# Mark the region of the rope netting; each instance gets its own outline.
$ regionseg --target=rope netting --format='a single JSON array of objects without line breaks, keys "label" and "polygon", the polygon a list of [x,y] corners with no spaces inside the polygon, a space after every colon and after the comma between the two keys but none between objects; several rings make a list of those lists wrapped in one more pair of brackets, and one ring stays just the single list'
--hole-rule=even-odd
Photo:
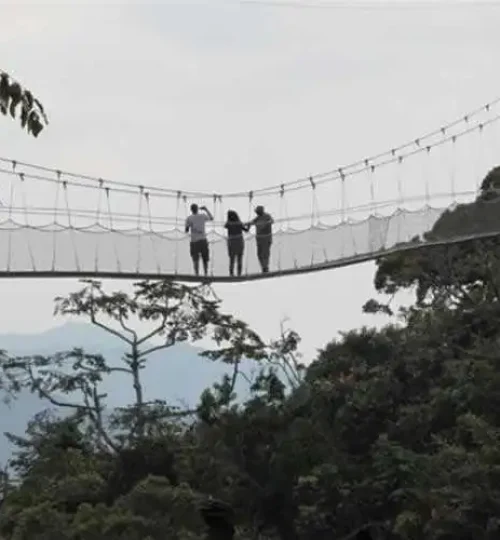
[{"label": "rope netting", "polygon": [[[215,219],[206,226],[210,255],[208,274],[212,280],[229,279],[227,233],[224,227],[228,210],[236,211],[244,223],[254,219],[254,208],[261,205],[274,219],[268,276],[351,264],[410,246],[413,239],[433,230],[445,214],[460,205],[476,205],[482,179],[498,164],[500,100],[496,100],[454,122],[388,151],[325,173],[261,189],[227,193],[197,192],[114,181],[67,172],[0,157],[0,273],[11,275],[22,274],[156,276],[194,279],[189,237],[184,230],[192,203],[207,207]],[[488,220],[479,227],[469,211],[469,224],[462,219],[454,230],[443,227],[426,242],[456,242],[470,237],[500,234],[500,217]],[[257,253],[259,243],[253,226],[245,236],[241,278],[250,279],[262,276]]]}]

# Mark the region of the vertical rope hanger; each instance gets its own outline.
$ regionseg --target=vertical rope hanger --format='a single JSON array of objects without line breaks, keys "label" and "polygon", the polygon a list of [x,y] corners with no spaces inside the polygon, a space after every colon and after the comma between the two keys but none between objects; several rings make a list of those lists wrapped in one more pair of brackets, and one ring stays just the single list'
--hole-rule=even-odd
[{"label": "vertical rope hanger", "polygon": [[311,185],[312,192],[311,209],[311,227],[314,228],[318,224],[318,220],[319,208],[318,204],[316,188],[316,184],[312,176],[310,176],[309,181]]},{"label": "vertical rope hanger", "polygon": [[[494,150],[493,151],[493,155],[488,157],[488,170],[484,171],[486,175],[492,167],[497,165],[496,160],[497,159],[496,152],[496,144],[490,145],[487,146],[490,148],[493,146]],[[496,141],[496,134],[498,126],[498,122],[494,122],[488,126],[490,133],[491,131],[493,143],[497,142]],[[490,106],[489,104],[485,106],[485,111],[488,115],[490,112]]]},{"label": "vertical rope hanger", "polygon": [[[478,142],[474,136],[477,133],[475,129],[472,133],[472,139],[469,152],[468,152],[471,163],[471,174],[474,179],[475,177],[476,190],[476,194],[479,194],[481,183],[481,178],[479,173],[479,169],[477,161],[478,147]],[[470,120],[467,114],[464,118],[465,124],[468,129]],[[476,144],[473,143],[476,142]]]},{"label": "vertical rope hanger", "polygon": [[[252,220],[252,213],[253,195],[254,197],[253,191],[249,191],[248,196],[248,218],[247,222],[250,223]],[[248,275],[249,271],[249,250],[247,246],[245,245],[244,257],[245,259],[245,274]]]},{"label": "vertical rope hanger", "polygon": [[69,202],[67,186],[67,181],[63,181],[63,189],[68,220],[68,226],[70,231],[70,235],[72,244],[74,257],[75,261],[75,265],[78,272],[81,270],[77,247],[76,243],[75,232],[75,228],[73,227]]},{"label": "vertical rope hanger", "polygon": [[148,221],[149,231],[148,231],[151,243],[152,250],[155,263],[156,270],[158,274],[161,274],[161,266],[157,254],[155,242],[156,237],[156,233],[153,228],[152,221],[152,216],[150,204],[150,196],[149,192],[145,192],[144,195],[146,203],[147,210],[148,216]]},{"label": "vertical rope hanger", "polygon": [[111,234],[112,242],[114,250],[116,262],[117,270],[119,272],[121,272],[121,265],[116,244],[114,240],[114,234],[112,233],[119,232],[114,230],[113,221],[111,208],[110,201],[110,187],[106,186],[105,190],[107,202],[108,216],[109,223],[109,227]]},{"label": "vertical rope hanger", "polygon": [[[344,221],[342,227],[342,236],[344,243],[343,249],[344,251],[344,257],[347,256],[345,252],[345,238],[348,233],[350,237],[352,248],[352,255],[357,255],[357,246],[356,239],[354,233],[354,226],[353,221],[347,213],[348,206],[349,202],[349,197],[347,191],[346,182],[346,178],[343,173],[344,180],[343,184],[344,188]],[[365,167],[369,166],[368,165],[368,160],[365,160]]]},{"label": "vertical rope hanger", "polygon": [[[219,203],[218,210],[220,218],[218,221],[223,225],[225,222],[226,216],[225,218],[224,205],[224,200],[222,195],[219,195]],[[218,238],[217,241],[219,243],[224,242],[226,241],[223,234],[219,233],[215,233]],[[216,218],[215,214],[213,218]],[[214,229],[215,227],[215,222],[214,224]],[[221,248],[221,252],[222,254],[222,250]]]},{"label": "vertical rope hanger", "polygon": [[481,165],[483,161],[482,157],[484,154],[484,148],[483,144],[484,140],[483,133],[484,135],[484,124],[480,123],[478,127],[477,146],[477,154],[476,158],[477,160],[475,170],[477,177],[477,193],[479,194],[481,187],[483,178],[487,173],[489,171],[484,171],[480,172],[482,168]]},{"label": "vertical rope hanger", "polygon": [[212,235],[212,239],[209,243],[210,263],[209,273],[213,278],[214,272],[214,259],[215,259],[214,255],[215,249],[212,248],[215,244],[216,226],[215,222],[217,215],[217,208],[218,208],[217,204],[221,198],[218,194],[213,194],[212,201],[213,199],[213,217],[211,229]]},{"label": "vertical rope hanger", "polygon": [[376,168],[376,164],[372,164],[369,169],[371,174],[370,175],[370,213],[372,216],[375,210],[375,194],[374,177]]},{"label": "vertical rope hanger", "polygon": [[[389,233],[391,226],[392,218],[394,217],[394,213],[388,216],[384,216],[384,219],[385,229],[383,233],[381,231],[380,244],[379,249],[381,250],[387,248],[388,238]],[[396,157],[396,149],[391,149],[391,157],[394,163],[396,161],[396,172],[398,184],[398,193],[401,189],[401,185],[400,183],[401,179],[398,174],[399,172],[399,161]],[[396,209],[396,219],[399,221],[398,211]]]},{"label": "vertical rope hanger", "polygon": [[373,235],[374,237],[373,227],[372,225],[374,221],[375,215],[375,195],[374,178],[376,167],[375,163],[370,166],[370,203],[369,218],[368,222],[369,226],[369,250],[371,253],[375,251],[374,240]]},{"label": "vertical rope hanger", "polygon": [[429,182],[431,165],[430,160],[432,146],[428,145],[424,156],[423,167],[423,172],[425,179],[425,201],[426,209],[430,209],[431,205],[430,186]]},{"label": "vertical rope hanger", "polygon": [[[10,192],[9,197],[10,197],[8,213],[8,219],[11,225],[13,223],[12,218],[12,211],[14,203],[15,184],[14,183],[16,177],[14,175],[10,175]],[[9,226],[8,243],[8,251],[7,270],[9,273],[11,269],[12,247],[12,241],[13,227]],[[13,161],[13,169],[15,167]]]},{"label": "vertical rope hanger", "polygon": [[[316,194],[316,185],[312,176],[310,176],[309,179],[311,185],[312,195],[311,193],[312,198],[311,205],[311,222],[310,226],[311,232],[311,239],[312,237],[312,229],[316,228],[317,222],[318,206]],[[311,241],[311,246],[310,244],[311,251],[310,266],[314,266],[315,243]]]},{"label": "vertical rope hanger", "polygon": [[[489,157],[488,171],[487,169],[486,174],[493,168],[498,166],[499,164],[497,149],[499,141],[499,122],[494,122],[488,125],[488,131],[491,132],[491,136],[492,142],[487,146],[489,146],[491,154]],[[490,111],[490,107],[486,106],[484,111],[489,112]]]},{"label": "vertical rope hanger", "polygon": [[[102,202],[103,184],[104,183],[103,179],[99,179],[98,193],[98,197],[96,215],[96,224],[98,228],[101,228],[101,222],[100,224],[101,214],[101,206]],[[96,240],[94,259],[94,266],[95,272],[98,272],[98,260],[99,244],[99,240]],[[100,233],[98,230],[97,235],[98,239]]]},{"label": "vertical rope hanger", "polygon": [[[339,173],[341,185],[341,198],[340,221],[339,228],[341,239],[341,254],[340,252],[341,259],[345,259],[345,235],[347,223],[346,222],[346,189],[345,180],[346,180],[344,172],[342,168],[340,168]],[[328,260],[328,254],[324,245],[323,248],[326,263]]]},{"label": "vertical rope hanger", "polygon": [[283,226],[284,205],[284,201],[285,189],[284,184],[281,184],[279,196],[280,196],[279,210],[279,214],[278,218],[280,223],[280,230],[278,248],[278,258],[277,265],[278,271],[282,272],[282,261],[283,243],[285,232]]},{"label": "vertical rope hanger", "polygon": [[454,135],[451,140],[450,155],[451,164],[450,165],[451,173],[450,171],[451,190],[451,194],[453,202],[457,204],[456,187],[456,143],[457,139]]},{"label": "vertical rope hanger", "polygon": [[142,210],[142,206],[144,194],[144,186],[140,185],[139,188],[139,195],[138,208],[136,229],[137,237],[137,243],[136,266],[136,273],[139,274],[140,270],[141,259],[142,237],[141,224]]},{"label": "vertical rope hanger", "polygon": [[57,234],[56,236],[57,229],[57,225],[59,225],[58,218],[59,196],[60,187],[61,181],[61,171],[56,172],[57,177],[56,188],[56,192],[54,210],[54,228],[52,238],[53,236],[52,255],[52,262],[51,269],[54,273],[56,264],[57,252]]},{"label": "vertical rope hanger", "polygon": [[401,235],[401,231],[404,227],[406,223],[406,213],[404,207],[404,197],[402,183],[402,168],[404,157],[400,155],[397,160],[397,166],[396,164],[397,172],[396,171],[397,179],[397,187],[398,191],[397,208],[395,214],[397,221],[397,243],[403,242]]},{"label": "vertical rope hanger", "polygon": [[[348,217],[344,211],[345,221],[344,229],[345,231],[349,230],[351,240],[352,248],[352,255],[357,255],[358,252],[356,239],[354,233],[354,224],[349,216]],[[369,159],[364,160],[365,170],[369,170]],[[346,197],[346,206],[348,201]],[[345,181],[344,184],[345,186]]]},{"label": "vertical rope hanger", "polygon": [[[23,210],[24,210],[25,223],[28,233],[28,242],[27,240],[29,257],[31,262],[33,271],[37,270],[34,256],[31,243],[31,237],[30,232],[32,227],[29,225],[27,206],[27,201],[24,187],[25,177],[23,172],[17,174],[21,181],[21,193]],[[14,160],[12,163],[14,172],[17,164]]]},{"label": "vertical rope hanger", "polygon": [[[286,232],[282,233],[285,235],[288,234],[288,231],[292,231],[291,234],[293,234],[292,227],[290,226],[290,222],[288,208],[288,202],[286,198],[286,193],[283,185],[283,210],[285,215],[284,220],[286,227]],[[293,240],[290,244],[291,246],[292,256],[294,268],[297,269],[298,267],[298,263],[295,250],[293,248]]]},{"label": "vertical rope hanger", "polygon": [[[284,215],[283,220],[284,225],[282,231],[283,238],[289,235],[293,235],[293,229],[290,223],[290,218],[288,208],[288,201],[286,197],[286,192],[285,187],[286,186],[282,185],[280,191],[280,195],[282,202],[282,209]],[[290,246],[291,254],[294,268],[297,269],[298,267],[298,263],[295,251],[293,247],[293,241],[291,241]]]},{"label": "vertical rope hanger", "polygon": [[[186,235],[184,227],[181,227],[181,229],[179,229],[182,234],[179,239],[176,240],[177,245],[176,246],[175,269],[175,274],[178,274],[179,271],[178,266],[178,257],[177,259],[179,244],[188,236]],[[184,219],[186,220],[188,216],[188,199],[186,195],[182,195],[182,200],[184,204]]]},{"label": "vertical rope hanger", "polygon": [[[174,255],[174,273],[177,274],[178,262],[179,248],[180,240],[176,237],[175,232],[182,233],[182,227],[179,226],[179,215],[180,203],[182,195],[182,191],[177,191],[176,200],[175,222],[174,231],[174,240],[175,244]],[[184,200],[185,202],[185,196]]]}]

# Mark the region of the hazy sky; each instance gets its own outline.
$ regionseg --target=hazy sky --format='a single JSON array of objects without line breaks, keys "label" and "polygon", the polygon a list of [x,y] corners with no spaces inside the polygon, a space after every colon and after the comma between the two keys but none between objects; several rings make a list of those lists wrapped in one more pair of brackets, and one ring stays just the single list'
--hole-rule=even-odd
[{"label": "hazy sky", "polygon": [[[221,191],[257,188],[328,170],[395,145],[450,120],[495,98],[500,89],[497,53],[500,48],[500,35],[497,30],[500,4],[445,2],[315,2],[309,1],[262,3],[215,0],[153,3],[32,3],[0,4],[2,69],[10,72],[38,95],[49,111],[51,126],[36,140],[29,137],[12,121],[1,118],[1,155],[114,179],[191,190]],[[311,275],[216,287],[228,310],[244,318],[266,337],[276,336],[283,316],[303,337],[306,352],[322,346],[339,331],[374,322],[360,312],[362,304],[372,295],[373,264]],[[36,332],[60,323],[52,318],[53,297],[75,289],[75,280],[4,280],[0,282],[2,303],[1,332]]]}]

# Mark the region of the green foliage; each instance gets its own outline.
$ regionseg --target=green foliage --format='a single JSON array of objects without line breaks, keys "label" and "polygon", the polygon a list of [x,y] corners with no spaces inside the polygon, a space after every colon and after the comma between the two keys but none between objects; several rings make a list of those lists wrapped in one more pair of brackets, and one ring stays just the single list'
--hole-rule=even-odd
[{"label": "green foliage", "polygon": [[36,138],[48,123],[47,117],[42,104],[33,95],[30,91],[23,88],[18,82],[13,80],[7,73],[0,71],[0,112],[4,115],[9,115],[13,118],[19,115],[21,127]]}]

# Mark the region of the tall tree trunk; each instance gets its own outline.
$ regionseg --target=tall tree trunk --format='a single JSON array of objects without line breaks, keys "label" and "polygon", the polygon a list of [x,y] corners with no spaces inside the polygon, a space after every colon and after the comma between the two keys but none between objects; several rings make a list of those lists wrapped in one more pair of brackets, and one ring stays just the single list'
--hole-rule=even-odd
[{"label": "tall tree trunk", "polygon": [[133,379],[133,386],[135,394],[136,413],[137,417],[135,432],[138,438],[142,439],[144,436],[145,423],[144,418],[144,403],[143,390],[140,378],[140,372],[141,364],[139,356],[139,352],[135,339],[132,348],[130,367]]}]

